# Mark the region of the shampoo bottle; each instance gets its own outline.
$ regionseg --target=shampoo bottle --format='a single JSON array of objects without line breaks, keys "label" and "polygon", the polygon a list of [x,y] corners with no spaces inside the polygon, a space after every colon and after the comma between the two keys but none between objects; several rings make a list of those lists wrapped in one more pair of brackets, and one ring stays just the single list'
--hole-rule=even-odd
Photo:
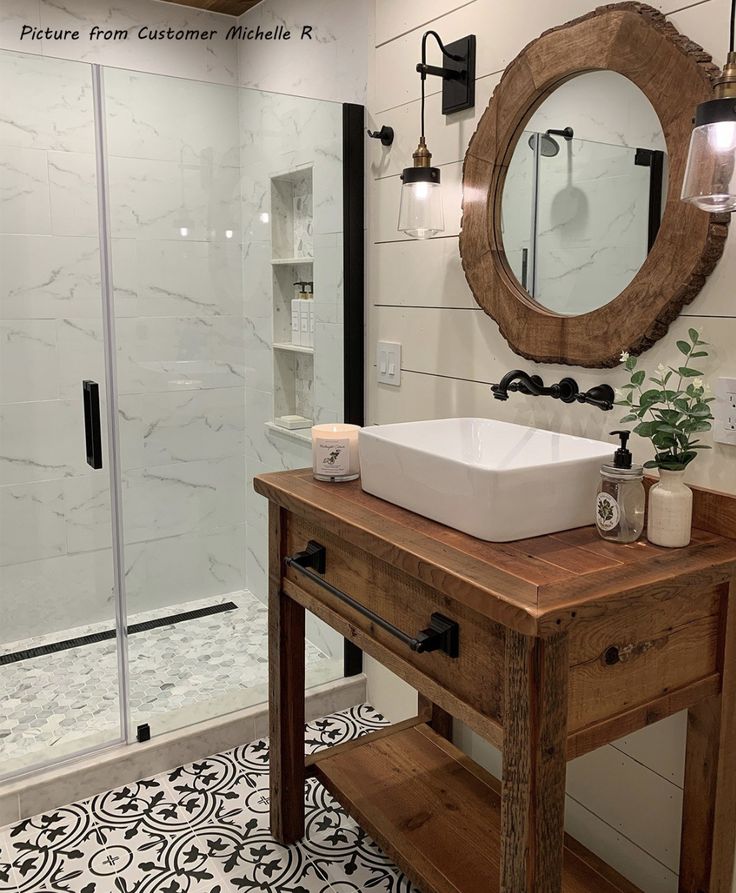
[{"label": "shampoo bottle", "polygon": [[622,543],[635,542],[641,534],[644,526],[645,494],[643,482],[643,467],[632,464],[632,455],[627,446],[630,431],[615,431],[610,433],[620,436],[620,447],[614,452],[612,463],[603,465],[601,469],[601,479],[596,497],[595,514],[596,524],[601,537],[607,540]]},{"label": "shampoo bottle", "polygon": [[305,345],[306,343],[302,338],[302,328],[301,321],[302,313],[301,308],[306,302],[306,294],[304,290],[306,282],[298,281],[293,284],[297,289],[296,295],[291,302],[291,343],[297,345]]}]

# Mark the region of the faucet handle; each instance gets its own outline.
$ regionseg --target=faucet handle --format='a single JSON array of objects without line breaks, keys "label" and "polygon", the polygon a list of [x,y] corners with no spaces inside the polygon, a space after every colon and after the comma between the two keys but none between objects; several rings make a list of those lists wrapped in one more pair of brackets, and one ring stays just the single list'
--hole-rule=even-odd
[{"label": "faucet handle", "polygon": [[578,395],[577,398],[580,401],[596,407],[604,411],[609,411],[613,409],[615,397],[615,393],[612,387],[606,384],[601,384],[590,389],[586,392]]}]

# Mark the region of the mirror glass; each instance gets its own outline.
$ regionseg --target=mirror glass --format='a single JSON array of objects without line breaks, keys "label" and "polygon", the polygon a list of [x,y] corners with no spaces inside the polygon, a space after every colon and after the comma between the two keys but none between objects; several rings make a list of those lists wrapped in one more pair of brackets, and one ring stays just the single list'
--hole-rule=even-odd
[{"label": "mirror glass", "polygon": [[667,192],[667,159],[664,135],[654,107],[634,83],[614,71],[587,72],[564,83],[548,96],[531,117],[514,150],[503,189],[501,222],[503,245],[509,267],[528,294],[540,305],[562,315],[582,315],[605,305],[625,289],[639,271],[656,239]]}]

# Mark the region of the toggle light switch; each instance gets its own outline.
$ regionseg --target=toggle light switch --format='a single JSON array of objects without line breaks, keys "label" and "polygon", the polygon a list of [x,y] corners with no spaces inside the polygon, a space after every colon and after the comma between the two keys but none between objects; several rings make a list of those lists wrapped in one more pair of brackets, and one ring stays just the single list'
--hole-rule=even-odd
[{"label": "toggle light switch", "polygon": [[377,345],[377,382],[396,386],[400,386],[401,370],[401,344],[396,342],[391,342],[379,341]]}]

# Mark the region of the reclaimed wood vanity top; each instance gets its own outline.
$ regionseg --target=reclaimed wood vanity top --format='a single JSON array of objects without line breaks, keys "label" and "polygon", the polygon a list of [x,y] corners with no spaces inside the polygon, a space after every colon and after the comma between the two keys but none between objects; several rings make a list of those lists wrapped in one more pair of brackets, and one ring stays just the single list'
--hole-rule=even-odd
[{"label": "reclaimed wood vanity top", "polygon": [[[275,503],[486,616],[520,633],[545,637],[565,629],[578,620],[623,608],[625,603],[645,595],[655,599],[660,592],[664,598],[692,586],[727,582],[736,572],[736,541],[711,530],[733,530],[736,538],[736,515],[710,523],[713,513],[721,510],[721,495],[703,491],[696,492],[695,524],[691,545],[681,549],[667,549],[652,545],[645,540],[623,545],[602,540],[593,526],[507,543],[484,542],[363,492],[359,481],[335,484],[315,481],[310,469],[262,474],[253,481],[256,491]],[[729,500],[729,513],[735,500]]]}]

